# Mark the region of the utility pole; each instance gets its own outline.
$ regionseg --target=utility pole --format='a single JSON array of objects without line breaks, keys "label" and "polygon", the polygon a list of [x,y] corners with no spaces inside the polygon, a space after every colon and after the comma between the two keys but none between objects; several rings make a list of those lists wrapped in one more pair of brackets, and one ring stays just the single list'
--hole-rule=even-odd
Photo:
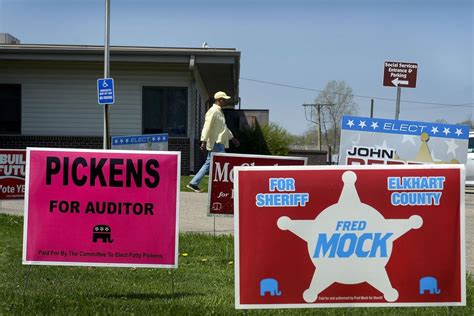
[{"label": "utility pole", "polygon": [[[324,104],[322,103],[318,103],[314,104],[304,104],[301,106],[305,107],[305,116],[307,120],[312,122],[316,124],[318,124],[318,132],[317,136],[319,149],[321,152],[322,148],[321,135],[322,134],[321,129],[321,107],[326,106],[332,106],[335,104],[331,103]],[[315,108],[317,108],[317,113],[318,121],[316,122],[311,120],[314,107]],[[306,110],[307,106],[312,108],[310,118],[309,120],[306,114]]]},{"label": "utility pole", "polygon": [[[110,0],[105,0],[105,23],[104,56],[104,78],[109,78],[110,70],[110,11]],[[103,113],[104,119],[103,145],[103,149],[109,149],[109,123],[108,116],[109,104],[104,104],[104,109]]]},{"label": "utility pole", "polygon": [[371,105],[370,114],[370,118],[373,118],[374,104],[374,99],[371,99]]}]

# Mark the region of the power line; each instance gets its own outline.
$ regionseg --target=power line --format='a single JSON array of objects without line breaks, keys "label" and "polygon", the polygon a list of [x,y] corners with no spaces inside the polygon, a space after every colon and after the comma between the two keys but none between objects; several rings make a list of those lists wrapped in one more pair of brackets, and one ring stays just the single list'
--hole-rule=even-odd
[{"label": "power line", "polygon": [[[317,89],[304,87],[285,84],[254,79],[242,77],[239,78],[242,80],[277,86],[308,91],[317,92],[325,92],[324,90]],[[436,105],[433,107],[427,107],[429,108],[454,107],[460,107],[473,108],[474,103],[452,104],[445,103],[427,102],[423,101],[401,100],[401,102],[407,103],[411,103],[431,105]],[[388,101],[395,101],[395,99],[370,96],[351,94],[347,94],[336,92],[326,92],[340,95],[351,95],[358,98],[373,99]]]}]

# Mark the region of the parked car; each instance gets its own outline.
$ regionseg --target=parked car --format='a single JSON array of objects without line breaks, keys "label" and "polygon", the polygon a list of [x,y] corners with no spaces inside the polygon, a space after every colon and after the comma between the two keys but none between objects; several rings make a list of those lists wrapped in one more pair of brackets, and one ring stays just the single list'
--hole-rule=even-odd
[{"label": "parked car", "polygon": [[474,131],[473,131],[469,133],[468,154],[466,168],[466,185],[469,186],[474,186]]}]

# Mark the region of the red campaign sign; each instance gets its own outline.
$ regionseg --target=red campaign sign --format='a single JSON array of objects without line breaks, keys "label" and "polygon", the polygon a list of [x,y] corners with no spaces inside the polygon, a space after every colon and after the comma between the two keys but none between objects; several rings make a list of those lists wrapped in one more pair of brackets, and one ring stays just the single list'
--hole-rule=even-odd
[{"label": "red campaign sign", "polygon": [[373,306],[441,306],[466,305],[464,213],[464,167],[459,165],[417,166],[349,166],[327,167],[272,167],[237,168],[235,174],[235,261],[236,308],[287,308]]},{"label": "red campaign sign", "polygon": [[26,150],[20,150],[0,149],[0,200],[24,199],[25,185],[26,159]]},{"label": "red campaign sign", "polygon": [[134,267],[157,268],[177,268],[180,156],[179,152],[95,150],[28,148],[25,203],[25,217],[23,247],[23,264]]},{"label": "red campaign sign", "polygon": [[234,215],[234,194],[233,190],[234,174],[233,168],[237,166],[262,166],[285,165],[306,165],[307,158],[303,157],[276,156],[258,155],[234,154],[218,153],[212,153],[211,156],[210,174],[208,186],[209,195],[208,196],[208,215]]}]

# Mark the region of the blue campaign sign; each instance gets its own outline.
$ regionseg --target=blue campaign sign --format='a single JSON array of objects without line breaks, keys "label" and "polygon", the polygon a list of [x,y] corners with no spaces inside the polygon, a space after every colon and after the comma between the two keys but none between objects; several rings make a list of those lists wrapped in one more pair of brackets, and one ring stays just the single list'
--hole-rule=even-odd
[{"label": "blue campaign sign", "polygon": [[115,100],[114,97],[114,80],[111,78],[106,78],[102,79],[98,79],[97,81],[98,101],[99,104],[113,104]]},{"label": "blue campaign sign", "polygon": [[463,125],[457,125],[441,123],[433,123],[413,121],[394,120],[390,119],[374,118],[350,116],[343,115],[341,129],[362,132],[389,134],[397,134],[414,136],[418,136],[425,132],[430,137],[437,137],[451,139],[467,140],[469,136],[469,126]]},{"label": "blue campaign sign", "polygon": [[437,164],[459,163],[466,164],[469,138],[469,126],[442,123],[398,120],[350,116],[342,116],[341,129],[339,164],[349,165],[356,164],[366,165],[377,164],[418,164],[422,163]]},{"label": "blue campaign sign", "polygon": [[112,136],[112,149],[140,150],[149,150],[168,151],[168,139],[169,137],[167,133],[161,134],[152,134],[140,135],[118,136]]}]

